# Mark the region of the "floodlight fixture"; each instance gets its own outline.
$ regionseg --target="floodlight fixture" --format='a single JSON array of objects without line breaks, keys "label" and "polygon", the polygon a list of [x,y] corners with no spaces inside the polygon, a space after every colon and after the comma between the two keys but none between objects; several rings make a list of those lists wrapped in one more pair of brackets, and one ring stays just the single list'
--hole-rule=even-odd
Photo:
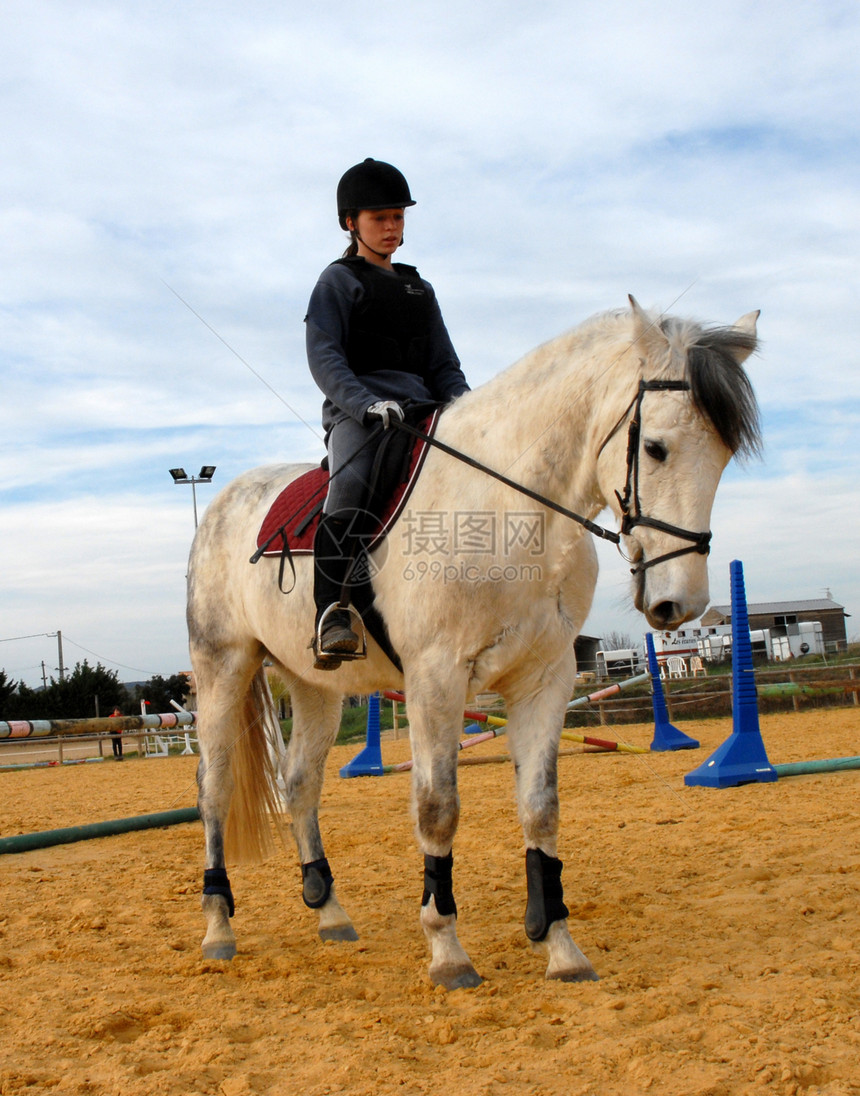
[{"label": "floodlight fixture", "polygon": [[198,518],[196,498],[196,484],[201,483],[210,483],[214,475],[217,466],[205,465],[201,467],[199,475],[195,476],[188,476],[184,468],[179,468],[169,469],[169,473],[173,479],[175,484],[190,484],[192,487],[195,531],[198,525]]}]

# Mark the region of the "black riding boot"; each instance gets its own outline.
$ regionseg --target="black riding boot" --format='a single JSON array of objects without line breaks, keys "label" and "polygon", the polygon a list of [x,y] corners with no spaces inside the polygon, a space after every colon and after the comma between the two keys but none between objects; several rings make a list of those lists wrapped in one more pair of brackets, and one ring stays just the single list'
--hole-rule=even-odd
[{"label": "black riding boot", "polygon": [[314,651],[318,655],[350,658],[358,650],[360,639],[351,626],[351,615],[346,608],[331,608],[349,597],[349,573],[353,563],[355,543],[350,533],[350,521],[323,514],[314,538],[314,600],[316,608],[314,640]]}]

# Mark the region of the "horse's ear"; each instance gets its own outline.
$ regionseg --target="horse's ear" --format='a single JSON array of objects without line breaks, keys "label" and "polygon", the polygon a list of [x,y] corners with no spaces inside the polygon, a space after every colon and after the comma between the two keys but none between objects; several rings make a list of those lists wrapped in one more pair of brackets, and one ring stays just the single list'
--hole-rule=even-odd
[{"label": "horse's ear", "polygon": [[750,344],[749,340],[755,340],[757,321],[760,315],[760,310],[755,310],[744,315],[733,325],[734,329],[739,331],[749,338],[741,345],[736,345],[731,348],[732,355],[738,364],[742,364],[749,356],[755,348],[755,343]]},{"label": "horse's ear", "polygon": [[760,315],[760,310],[756,310],[746,314],[739,319],[733,326],[748,334],[755,335],[757,322]]},{"label": "horse's ear", "polygon": [[665,352],[668,342],[658,323],[644,311],[632,295],[628,295],[633,315],[633,340],[640,353],[646,358]]}]

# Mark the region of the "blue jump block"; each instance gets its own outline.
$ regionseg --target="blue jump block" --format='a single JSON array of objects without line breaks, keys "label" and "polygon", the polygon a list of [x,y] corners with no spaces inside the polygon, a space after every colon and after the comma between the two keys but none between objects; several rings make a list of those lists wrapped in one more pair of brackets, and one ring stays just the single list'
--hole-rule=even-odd
[{"label": "blue jump block", "polygon": [[778,771],[769,763],[760,730],[742,563],[734,560],[730,565],[732,605],[732,676],[733,733],[702,765],[685,776],[684,781],[687,786],[727,787],[756,782],[772,782],[778,779]]},{"label": "blue jump block", "polygon": [[371,695],[368,700],[368,713],[366,737],[366,745],[354,758],[340,769],[339,773],[342,778],[348,778],[362,776],[375,776],[384,775],[384,769],[382,760],[380,738],[380,698],[378,692]]},{"label": "blue jump block", "polygon": [[679,730],[670,723],[652,636],[651,633],[646,633],[646,648],[648,663],[652,681],[652,703],[655,720],[654,736],[650,746],[651,750],[657,752],[699,748],[699,742]]}]

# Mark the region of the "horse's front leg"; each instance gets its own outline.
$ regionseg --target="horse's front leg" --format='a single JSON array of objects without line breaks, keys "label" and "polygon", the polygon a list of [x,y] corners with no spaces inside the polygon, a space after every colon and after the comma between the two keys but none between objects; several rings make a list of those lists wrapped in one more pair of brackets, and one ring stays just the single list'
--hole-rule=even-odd
[{"label": "horse's front leg", "polygon": [[236,953],[236,939],[230,924],[234,911],[234,901],[226,869],[224,850],[224,830],[232,787],[229,759],[223,752],[207,762],[202,755],[198,767],[198,781],[200,792],[198,803],[205,834],[205,864],[202,909],[207,927],[202,946],[204,956],[211,959],[232,959]]},{"label": "horse's front leg", "polygon": [[341,695],[318,690],[296,680],[291,687],[291,700],[293,708],[293,729],[287,751],[283,774],[287,804],[302,867],[302,894],[305,905],[318,913],[318,933],[323,940],[354,941],[359,937],[349,917],[338,901],[329,864],[325,856],[318,815],[326,759],[339,729],[342,707]]},{"label": "horse's front leg", "polygon": [[457,784],[458,745],[465,699],[465,683],[461,691],[441,681],[430,687],[407,682],[407,699],[413,760],[413,805],[418,843],[424,855],[424,885],[420,921],[431,951],[429,974],[433,983],[450,990],[476,986],[482,981],[457,936],[457,911],[452,884],[453,844],[459,817],[459,797]]},{"label": "horse's front leg", "polygon": [[593,967],[571,938],[567,923],[568,910],[564,903],[561,879],[562,863],[557,854],[559,811],[557,776],[558,749],[568,690],[545,681],[541,690],[527,700],[510,705],[507,728],[510,751],[515,764],[518,808],[526,845],[526,875],[528,895],[525,923],[526,934],[535,949],[548,956],[546,978],[567,981],[586,981],[599,979]]},{"label": "horse's front leg", "polygon": [[[198,737],[200,756],[197,773],[199,810],[203,824],[205,844],[205,864],[202,908],[207,928],[202,944],[203,955],[211,959],[232,959],[236,953],[236,939],[229,920],[234,915],[234,900],[226,869],[224,834],[233,788],[230,752],[237,734],[240,706],[236,699],[245,684],[244,676],[225,673],[219,678],[216,671],[208,667],[202,669],[198,661],[197,675],[198,689]],[[226,678],[235,686],[233,695],[223,686]]]}]

